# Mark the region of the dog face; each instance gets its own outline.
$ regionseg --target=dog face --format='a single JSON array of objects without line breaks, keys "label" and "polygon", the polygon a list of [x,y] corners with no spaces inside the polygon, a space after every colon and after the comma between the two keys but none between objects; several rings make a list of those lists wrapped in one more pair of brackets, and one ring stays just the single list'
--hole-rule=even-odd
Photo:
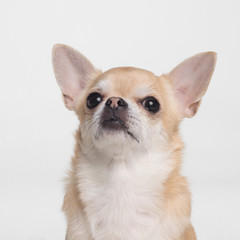
[{"label": "dog face", "polygon": [[203,53],[196,55],[180,64],[167,75],[157,76],[148,71],[141,69],[129,67],[113,68],[103,73],[95,68],[85,57],[75,50],[65,45],[55,45],[53,52],[53,66],[55,71],[55,75],[63,94],[66,107],[75,111],[78,116],[81,123],[80,127],[82,144],[87,148],[87,146],[94,146],[101,150],[111,152],[124,151],[124,149],[135,151],[154,149],[159,149],[159,145],[164,148],[177,131],[179,123],[183,117],[192,117],[197,111],[202,97],[206,90],[215,66],[216,54],[212,52]]},{"label": "dog face", "polygon": [[95,145],[104,148],[108,145],[112,145],[110,149],[114,147],[120,148],[124,144],[133,147],[139,147],[142,149],[148,148],[149,144],[153,145],[152,141],[158,142],[162,136],[166,134],[164,128],[162,127],[164,118],[164,112],[172,112],[171,105],[165,110],[166,100],[163,95],[167,90],[157,76],[149,72],[140,69],[132,68],[116,68],[99,75],[86,90],[80,101],[76,111],[82,124],[82,136],[90,136]]}]

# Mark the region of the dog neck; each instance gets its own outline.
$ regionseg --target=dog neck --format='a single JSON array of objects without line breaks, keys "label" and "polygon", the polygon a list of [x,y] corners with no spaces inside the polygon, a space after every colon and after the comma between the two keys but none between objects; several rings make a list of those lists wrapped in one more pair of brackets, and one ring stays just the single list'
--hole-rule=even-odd
[{"label": "dog neck", "polygon": [[[174,141],[168,144],[163,141],[162,144],[158,144],[158,147],[153,145],[151,148],[145,148],[138,144],[132,141],[132,143],[127,141],[117,144],[113,144],[113,142],[109,142],[109,146],[102,148],[95,144],[90,144],[81,140],[79,136],[80,136],[79,130],[76,135],[77,142],[76,149],[76,157],[80,166],[82,164],[89,168],[93,171],[97,171],[93,174],[108,174],[112,175],[110,171],[126,171],[126,173],[133,174],[141,169],[144,173],[144,176],[149,175],[149,177],[157,175],[162,175],[162,180],[166,179],[169,174],[180,165],[181,159],[180,153],[182,148],[181,142],[177,141],[175,142],[179,144],[174,144]],[[120,176],[117,173],[116,176]]]}]

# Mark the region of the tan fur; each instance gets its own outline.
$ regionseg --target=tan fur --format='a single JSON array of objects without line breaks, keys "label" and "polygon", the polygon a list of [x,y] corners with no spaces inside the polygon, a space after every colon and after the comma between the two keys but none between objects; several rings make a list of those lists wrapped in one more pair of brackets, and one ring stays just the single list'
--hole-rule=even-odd
[{"label": "tan fur", "polygon": [[[195,232],[190,222],[191,212],[191,196],[186,178],[180,175],[183,145],[179,132],[179,124],[184,117],[192,117],[197,112],[202,97],[206,91],[216,63],[216,54],[212,52],[201,53],[186,60],[179,65],[167,75],[157,76],[146,70],[130,67],[113,68],[103,73],[95,68],[84,56],[66,45],[56,44],[53,49],[53,65],[56,78],[63,94],[65,103],[67,108],[75,111],[80,121],[80,125],[75,135],[76,142],[75,149],[67,179],[66,192],[62,209],[66,213],[68,227],[66,236],[66,240],[93,240],[97,239],[106,240],[132,240],[145,239],[151,236],[157,240],[196,240]],[[106,103],[112,98],[126,100],[127,104],[118,106],[129,110],[126,114],[126,120],[119,120],[119,124],[125,121],[131,126],[123,125],[120,133],[114,130],[109,137],[109,132],[100,128],[105,121],[99,123],[104,109],[109,109]],[[146,97],[154,97],[160,104],[159,111],[151,112],[144,104]],[[97,104],[92,108],[87,106],[86,102],[89,94],[98,92]],[[97,128],[93,128],[93,135],[89,136],[87,127],[91,128],[93,124]],[[100,141],[96,134],[99,129],[104,132]],[[142,142],[137,139],[134,134],[138,134]],[[98,123],[90,122],[97,119]],[[108,224],[104,225],[105,218]],[[128,145],[124,147],[125,140]],[[114,228],[109,230],[109,225]],[[87,123],[93,123],[88,127]],[[148,155],[150,151],[150,162]],[[120,189],[124,194],[119,193]],[[131,226],[134,230],[130,231]]]},{"label": "tan fur", "polygon": [[[110,95],[104,97],[115,96],[119,96],[123,97],[128,96],[140,85],[146,84],[146,82],[154,88],[158,92],[160,92],[160,99],[162,110],[162,118],[165,129],[167,129],[167,136],[169,139],[169,146],[171,146],[173,163],[174,167],[172,172],[164,184],[164,210],[167,216],[172,215],[178,217],[185,216],[190,217],[191,211],[191,196],[188,187],[187,180],[179,174],[181,162],[183,145],[178,132],[178,127],[180,119],[177,109],[177,104],[174,98],[170,81],[166,76],[158,77],[144,70],[132,68],[115,68],[105,73],[90,81],[83,99],[91,92],[92,92],[97,82],[106,78],[111,79],[114,87]],[[68,179],[68,183],[64,200],[63,209],[67,216],[69,224],[78,216],[75,216],[79,208],[85,208],[79,197],[82,194],[78,191],[77,184],[78,184],[76,176],[79,165],[78,159],[81,159],[81,146],[80,131],[77,132],[75,136],[76,140],[75,155],[72,160],[72,164]],[[192,226],[189,226],[178,240],[195,240],[196,238]],[[88,111],[80,99],[78,113],[80,119],[85,118]],[[86,115],[82,115],[84,111]]]}]

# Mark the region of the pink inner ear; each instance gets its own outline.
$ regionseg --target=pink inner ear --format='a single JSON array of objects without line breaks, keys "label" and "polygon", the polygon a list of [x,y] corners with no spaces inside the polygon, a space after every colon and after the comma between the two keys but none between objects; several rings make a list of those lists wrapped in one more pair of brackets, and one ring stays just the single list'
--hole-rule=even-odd
[{"label": "pink inner ear", "polygon": [[184,117],[192,117],[197,111],[201,97],[205,94],[215,66],[216,60],[216,54],[212,52],[204,52],[206,53],[201,53],[194,56],[186,60],[179,65],[169,73],[169,77],[170,77],[173,83],[173,87],[175,92],[175,95],[180,105],[180,111]]},{"label": "pink inner ear", "polygon": [[67,95],[63,94],[63,97],[65,105],[68,109],[72,109],[73,108],[72,104],[73,106],[74,100],[72,98]]},{"label": "pink inner ear", "polygon": [[64,100],[67,108],[73,110],[75,106],[75,102],[77,97],[84,88],[91,74],[93,74],[96,70],[92,64],[80,53],[74,49],[68,46],[60,44],[54,45],[52,58],[53,60],[53,66],[56,78],[64,96]]}]

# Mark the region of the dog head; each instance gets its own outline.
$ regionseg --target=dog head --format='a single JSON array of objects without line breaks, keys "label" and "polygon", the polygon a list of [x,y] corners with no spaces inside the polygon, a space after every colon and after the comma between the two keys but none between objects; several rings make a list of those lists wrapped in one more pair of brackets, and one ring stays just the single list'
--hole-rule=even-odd
[{"label": "dog head", "polygon": [[86,146],[94,146],[105,151],[112,151],[119,149],[123,150],[123,146],[129,146],[135,151],[141,149],[159,149],[159,145],[166,146],[178,130],[178,126],[181,120],[185,117],[191,117],[195,115],[201,102],[201,98],[205,93],[214,70],[217,55],[213,52],[206,52],[198,54],[186,60],[172,70],[169,74],[158,76],[146,70],[130,67],[113,68],[105,72],[98,70],[81,54],[77,51],[65,45],[58,44],[53,47],[53,67],[57,81],[61,89],[66,107],[71,110],[74,110],[78,116],[80,121],[81,137],[82,142]]}]

